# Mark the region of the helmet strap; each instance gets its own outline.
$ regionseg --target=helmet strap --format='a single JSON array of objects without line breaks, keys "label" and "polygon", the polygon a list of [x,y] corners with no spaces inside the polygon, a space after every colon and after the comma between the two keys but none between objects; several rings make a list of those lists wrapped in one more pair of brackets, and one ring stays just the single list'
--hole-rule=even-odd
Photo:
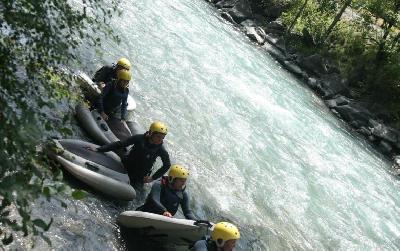
[{"label": "helmet strap", "polygon": [[223,239],[219,239],[215,241],[215,242],[217,246],[217,247],[222,248],[224,245],[226,241],[223,240]]}]

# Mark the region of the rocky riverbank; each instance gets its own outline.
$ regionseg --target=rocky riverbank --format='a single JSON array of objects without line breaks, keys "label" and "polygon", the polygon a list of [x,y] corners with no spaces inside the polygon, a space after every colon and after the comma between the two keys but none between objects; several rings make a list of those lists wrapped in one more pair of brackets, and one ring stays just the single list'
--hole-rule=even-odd
[{"label": "rocky riverbank", "polygon": [[[334,114],[346,122],[356,132],[366,137],[376,149],[391,159],[400,153],[400,132],[399,130],[386,125],[384,121],[385,113],[382,109],[368,109],[371,105],[358,100],[354,94],[356,90],[349,87],[349,81],[342,76],[338,67],[331,63],[329,59],[318,54],[314,54],[305,56],[286,43],[284,37],[288,30],[279,19],[283,9],[279,7],[273,7],[263,10],[264,15],[257,14],[253,13],[251,2],[247,0],[205,0],[217,8],[222,18],[226,20],[242,31],[252,41],[263,48],[286,69],[300,79],[323,99],[325,103]],[[302,36],[297,37],[305,43],[310,42],[312,38],[304,31]]]}]

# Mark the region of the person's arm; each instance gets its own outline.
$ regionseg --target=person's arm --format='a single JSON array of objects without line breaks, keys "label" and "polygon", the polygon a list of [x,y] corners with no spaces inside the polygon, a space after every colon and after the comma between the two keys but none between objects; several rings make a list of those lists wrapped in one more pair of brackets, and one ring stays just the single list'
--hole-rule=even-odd
[{"label": "person's arm", "polygon": [[100,114],[101,113],[104,112],[104,104],[103,106],[104,99],[108,94],[111,90],[112,88],[112,84],[108,83],[103,89],[101,94],[98,98],[98,99],[96,103],[96,108]]},{"label": "person's arm", "polygon": [[127,101],[128,97],[129,93],[128,95],[129,92],[127,92],[125,97],[123,99],[121,105],[121,120],[126,120],[126,116],[128,103]]},{"label": "person's arm", "polygon": [[152,203],[155,207],[155,211],[158,211],[158,214],[162,215],[163,213],[167,212],[167,210],[162,204],[160,200],[161,200],[161,183],[159,182],[155,182],[152,186],[149,196],[153,203]]},{"label": "person's arm", "polygon": [[195,218],[192,211],[191,210],[189,206],[189,199],[188,195],[185,190],[183,193],[183,198],[180,204],[181,204],[181,206],[183,213],[184,214],[186,219],[195,220]]},{"label": "person's arm", "polygon": [[165,174],[168,170],[170,168],[171,164],[168,152],[166,151],[164,147],[162,147],[160,153],[159,157],[160,155],[163,165],[160,169],[159,169],[152,175],[152,179],[155,180],[159,178]]},{"label": "person's arm", "polygon": [[97,147],[97,151],[102,152],[106,152],[111,151],[128,146],[129,145],[135,144],[140,138],[140,135],[135,135],[133,136],[132,136],[123,141],[118,141],[114,142],[101,146],[98,149]]}]

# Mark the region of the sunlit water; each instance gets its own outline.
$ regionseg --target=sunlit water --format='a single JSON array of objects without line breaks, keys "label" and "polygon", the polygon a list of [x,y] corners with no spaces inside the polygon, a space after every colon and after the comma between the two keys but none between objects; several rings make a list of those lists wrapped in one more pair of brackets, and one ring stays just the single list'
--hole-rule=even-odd
[{"label": "sunlit water", "polygon": [[[88,52],[88,48],[82,48],[82,69],[90,74],[103,64],[113,62],[122,55],[130,58],[133,63],[134,84],[130,92],[137,102],[136,120],[145,128],[155,119],[165,121],[171,129],[166,141],[173,160],[190,168],[191,174],[188,186],[192,207],[199,218],[215,221],[228,220],[239,226],[242,234],[237,250],[293,249],[298,250],[373,250],[380,249],[395,250],[400,248],[399,180],[389,173],[389,164],[377,154],[361,139],[348,132],[348,128],[328,111],[323,102],[238,31],[219,17],[215,10],[203,1],[171,0],[137,1],[123,2],[124,15],[113,20],[113,27],[123,41],[118,45],[110,39],[103,44],[104,52],[102,57]],[[60,203],[40,201],[36,203],[35,213],[56,219],[49,235],[56,249],[85,250],[124,249],[115,220],[120,211],[135,208],[140,202],[126,204],[114,202],[95,193],[83,201],[71,201],[68,209],[61,208]],[[47,244],[39,242],[38,248],[48,248]]]}]

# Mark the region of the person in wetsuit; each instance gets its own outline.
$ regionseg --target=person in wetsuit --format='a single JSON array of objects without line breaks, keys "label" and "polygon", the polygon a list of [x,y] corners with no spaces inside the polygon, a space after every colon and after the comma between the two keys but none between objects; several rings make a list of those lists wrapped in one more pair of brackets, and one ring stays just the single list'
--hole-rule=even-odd
[{"label": "person in wetsuit", "polygon": [[[141,188],[144,183],[148,183],[158,179],[166,173],[171,165],[169,155],[163,145],[163,140],[169,130],[163,122],[156,121],[151,124],[149,130],[145,133],[132,136],[123,141],[118,141],[104,145],[96,149],[98,152],[106,152],[133,145],[127,156],[122,159],[123,164],[127,170],[131,185],[136,188]],[[159,169],[151,176],[152,168],[157,157],[161,158],[163,164],[161,168]]]},{"label": "person in wetsuit", "polygon": [[117,73],[116,80],[112,80],[106,83],[100,95],[95,103],[94,109],[97,109],[100,114],[104,120],[108,120],[110,116],[121,120],[122,121],[126,121],[127,108],[128,104],[127,101],[129,93],[129,82],[131,79],[131,72],[127,70],[119,70]]},{"label": "person in wetsuit", "polygon": [[106,83],[107,83],[117,78],[117,72],[120,70],[126,70],[130,71],[131,69],[131,64],[129,60],[125,58],[120,58],[117,62],[116,64],[103,66],[98,70],[96,72],[93,78],[92,77],[92,81],[98,84],[100,88]]},{"label": "person in wetsuit", "polygon": [[187,169],[180,165],[172,165],[169,172],[167,177],[163,177],[160,181],[155,182],[152,186],[151,192],[149,194],[144,205],[140,206],[137,210],[157,214],[163,215],[169,217],[173,217],[176,213],[180,204],[184,215],[186,219],[196,220],[192,212],[189,207],[189,197],[186,191],[186,183],[189,173]]},{"label": "person in wetsuit", "polygon": [[215,224],[212,231],[211,238],[206,238],[203,240],[198,240],[190,250],[195,251],[233,251],[236,245],[236,241],[240,238],[240,233],[237,227],[231,223],[225,222],[220,222]]}]

